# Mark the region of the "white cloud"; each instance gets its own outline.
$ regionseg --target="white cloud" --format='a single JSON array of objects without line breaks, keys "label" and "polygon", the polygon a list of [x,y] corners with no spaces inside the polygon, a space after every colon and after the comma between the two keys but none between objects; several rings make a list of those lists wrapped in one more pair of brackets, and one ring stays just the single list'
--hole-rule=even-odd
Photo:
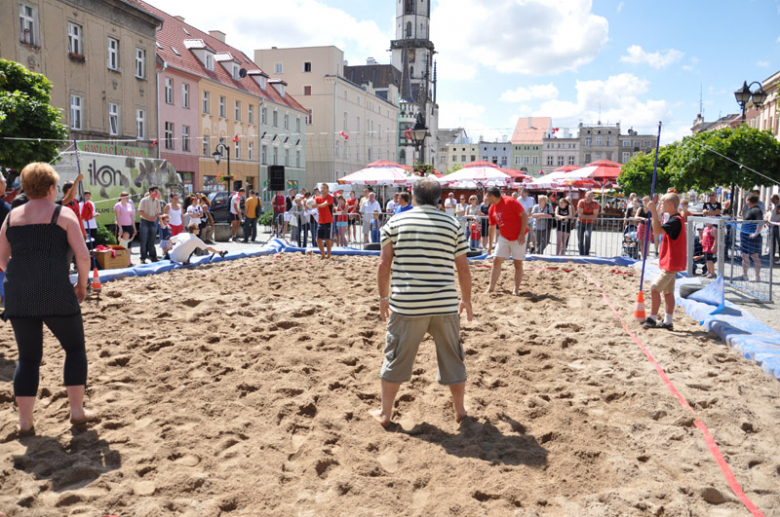
[{"label": "white cloud", "polygon": [[621,1],[618,5],[617,8],[617,13],[619,13],[621,12],[623,7],[624,7],[624,2]]},{"label": "white cloud", "polygon": [[684,56],[683,52],[673,49],[668,50],[664,53],[658,52],[649,53],[644,50],[638,45],[632,45],[627,49],[628,55],[621,56],[620,61],[633,64],[646,64],[654,68],[659,69],[664,68],[675,62],[679,61]]},{"label": "white cloud", "polygon": [[206,32],[217,29],[227,33],[227,43],[245,52],[250,59],[254,59],[254,50],[272,47],[295,47],[335,45],[345,52],[345,56],[356,64],[365,64],[365,57],[374,57],[380,63],[390,63],[389,43],[393,35],[382,31],[374,21],[357,19],[343,10],[327,6],[316,0],[286,0],[282,2],[262,2],[261,6],[253,0],[233,0],[228,8],[215,8],[213,0],[188,0],[185,8],[179,0],[149,0],[152,4],[172,15],[184,15],[187,22]]},{"label": "white cloud", "polygon": [[769,66],[769,62],[763,61],[759,61],[755,64],[759,67],[767,67]]},{"label": "white cloud", "polygon": [[440,77],[446,79],[470,79],[476,76],[480,67],[491,68],[503,73],[519,73],[535,75],[547,75],[576,70],[580,66],[593,60],[608,41],[608,23],[606,18],[592,14],[592,0],[495,0],[488,2],[481,0],[447,0],[439,3],[432,12],[431,36],[437,47]]},{"label": "white cloud", "polygon": [[491,141],[498,139],[507,134],[511,135],[511,131],[507,128],[487,128],[482,121],[484,117],[486,110],[484,106],[464,101],[439,101],[440,111],[439,127],[464,127],[472,141],[476,142],[480,137],[486,140]]},{"label": "white cloud", "polygon": [[690,71],[694,70],[699,61],[700,60],[696,57],[690,57],[689,62],[689,64],[681,66],[683,70]]},{"label": "white cloud", "polygon": [[567,127],[575,131],[579,123],[592,124],[600,120],[605,124],[621,123],[621,131],[626,131],[631,127],[645,133],[654,133],[657,129],[657,122],[671,117],[668,103],[663,100],[644,99],[644,95],[648,92],[649,81],[639,78],[632,74],[621,74],[602,80],[576,81],[576,101],[555,99],[543,102],[532,116],[552,116],[555,127]]},{"label": "white cloud", "polygon": [[532,85],[528,87],[519,87],[514,90],[508,90],[503,93],[500,100],[505,102],[520,103],[527,102],[531,100],[548,100],[557,98],[559,92],[553,83],[545,85]]},{"label": "white cloud", "polygon": [[779,36],[776,41],[776,42],[780,43],[780,36]]}]

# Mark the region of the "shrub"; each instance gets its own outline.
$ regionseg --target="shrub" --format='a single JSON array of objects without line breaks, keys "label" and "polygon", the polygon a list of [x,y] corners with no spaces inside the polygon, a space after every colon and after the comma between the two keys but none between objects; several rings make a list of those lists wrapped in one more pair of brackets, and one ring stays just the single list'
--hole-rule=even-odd
[{"label": "shrub", "polygon": [[103,224],[99,223],[98,224],[95,246],[102,245],[107,246],[112,245],[116,245],[117,241],[115,237],[112,232],[107,229]]}]

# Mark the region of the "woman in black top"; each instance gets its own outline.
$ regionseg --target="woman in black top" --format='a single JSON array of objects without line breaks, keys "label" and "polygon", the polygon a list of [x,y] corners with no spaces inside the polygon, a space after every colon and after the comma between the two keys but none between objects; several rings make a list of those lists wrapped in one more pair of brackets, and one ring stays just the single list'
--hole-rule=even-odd
[{"label": "woman in black top", "polygon": [[[90,257],[81,233],[81,226],[74,212],[56,205],[58,175],[47,163],[31,163],[22,170],[21,182],[29,201],[9,214],[0,231],[0,267],[6,270],[4,284],[6,296],[4,319],[11,322],[18,348],[18,361],[14,376],[14,391],[19,412],[19,436],[34,434],[33,409],[38,388],[39,368],[42,358],[44,324],[49,328],[66,352],[64,371],[65,383],[70,405],[71,424],[78,425],[95,419],[96,415],[84,409],[83,403],[87,374],[87,362],[80,304],[85,299],[89,271]],[[71,248],[75,256],[78,272],[78,283],[74,286],[70,283],[68,253]]]},{"label": "woman in black top", "polygon": [[574,218],[574,213],[567,197],[561,197],[555,211],[555,218],[557,221],[557,230],[556,235],[557,241],[556,254],[565,256]]}]

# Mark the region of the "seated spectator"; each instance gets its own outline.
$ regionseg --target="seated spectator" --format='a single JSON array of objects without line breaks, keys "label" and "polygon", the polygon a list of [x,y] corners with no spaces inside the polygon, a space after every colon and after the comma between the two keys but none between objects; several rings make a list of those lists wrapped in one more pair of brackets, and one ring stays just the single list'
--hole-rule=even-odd
[{"label": "seated spectator", "polygon": [[200,230],[197,223],[190,223],[187,228],[187,232],[183,233],[171,238],[170,242],[172,249],[169,253],[169,257],[172,262],[177,262],[188,265],[190,258],[196,250],[206,250],[212,253],[219,254],[224,257],[228,251],[221,251],[208,246],[198,237]]}]

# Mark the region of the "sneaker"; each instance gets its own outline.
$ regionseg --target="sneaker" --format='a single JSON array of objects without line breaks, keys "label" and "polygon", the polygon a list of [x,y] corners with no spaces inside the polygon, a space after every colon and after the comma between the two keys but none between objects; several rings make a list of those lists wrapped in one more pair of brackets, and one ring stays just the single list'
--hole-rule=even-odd
[{"label": "sneaker", "polygon": [[160,259],[156,257],[151,259],[151,262],[155,263],[160,261]]},{"label": "sneaker", "polygon": [[657,322],[654,320],[650,318],[648,318],[643,324],[642,322],[642,327],[647,328],[657,328],[658,326]]},{"label": "sneaker", "polygon": [[658,322],[655,326],[655,328],[664,329],[672,331],[673,329],[673,323],[668,323],[668,324],[662,321]]},{"label": "sneaker", "polygon": [[147,264],[147,260],[145,259],[143,259],[139,262],[142,264]]}]

